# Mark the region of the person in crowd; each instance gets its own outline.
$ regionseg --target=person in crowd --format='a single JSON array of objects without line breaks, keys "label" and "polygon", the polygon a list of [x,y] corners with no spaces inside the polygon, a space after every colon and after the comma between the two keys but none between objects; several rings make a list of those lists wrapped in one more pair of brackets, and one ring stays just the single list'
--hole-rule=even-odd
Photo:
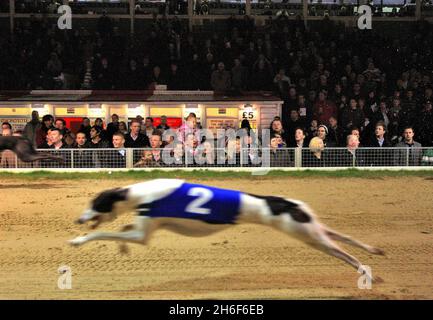
[{"label": "person in crowd", "polygon": [[119,131],[119,116],[116,114],[112,114],[111,116],[112,122],[110,122],[107,126],[106,132],[107,136],[106,137],[108,141],[112,141],[112,137],[114,134],[115,133]]},{"label": "person in crowd", "polygon": [[12,133],[13,131],[12,125],[8,122],[3,122],[1,126],[2,133],[1,131],[2,134],[3,132],[3,130],[11,130]]},{"label": "person in crowd", "polygon": [[74,143],[75,139],[75,134],[72,133],[66,126],[66,122],[65,120],[61,118],[57,118],[55,121],[55,128],[59,129],[59,130],[61,133],[62,134],[64,143],[68,146],[70,146]]},{"label": "person in crowd", "polygon": [[365,120],[365,118],[362,110],[359,106],[358,108],[358,103],[354,98],[350,99],[349,106],[344,109],[343,109],[341,117],[341,124],[346,134],[348,134],[351,127],[355,126],[359,128],[362,128],[364,124]]},{"label": "person in crowd", "polygon": [[292,109],[290,112],[290,117],[287,123],[287,133],[285,137],[287,142],[287,144],[293,144],[293,140],[295,133],[296,128],[305,126],[305,124],[300,117],[299,111],[296,109]]},{"label": "person in crowd", "polygon": [[52,128],[54,129],[51,129],[50,136],[51,144],[50,148],[56,150],[64,149],[68,148],[67,144],[63,142],[63,135],[60,129],[56,128]]},{"label": "person in crowd", "polygon": [[90,119],[88,117],[84,117],[81,124],[79,129],[78,132],[81,132],[85,134],[86,136],[87,141],[89,141],[91,138],[90,131],[92,127],[90,123]]},{"label": "person in crowd", "polygon": [[105,167],[114,168],[126,168],[126,155],[125,142],[125,138],[122,133],[118,132],[113,135],[113,139],[112,142],[114,150],[110,150],[106,152],[105,163]]},{"label": "person in crowd", "polygon": [[195,113],[189,113],[189,114],[186,118],[184,123],[177,131],[177,140],[180,142],[184,143],[186,140],[186,136],[190,133],[194,134],[195,138],[195,140],[199,142],[201,141],[200,132],[200,128],[197,121],[197,117]]},{"label": "person in crowd", "polygon": [[309,148],[307,149],[302,150],[302,166],[305,167],[324,167],[325,165],[324,149],[325,147],[323,141],[323,140],[318,137],[313,137],[309,143]]},{"label": "person in crowd", "polygon": [[274,134],[270,139],[269,151],[270,157],[269,162],[270,160],[270,166],[273,167],[283,167],[292,166],[291,158],[288,149],[283,147],[283,140],[280,134]]},{"label": "person in crowd", "polygon": [[130,132],[125,137],[125,147],[128,148],[146,148],[150,146],[150,142],[148,136],[140,132],[141,128],[141,124],[140,123],[137,119],[133,119],[130,124]]},{"label": "person in crowd", "polygon": [[345,167],[362,166],[364,165],[364,161],[362,157],[362,154],[359,148],[359,138],[355,135],[349,134],[346,138],[346,148],[340,149],[328,150],[327,157],[327,165],[333,167]]},{"label": "person in crowd", "polygon": [[343,130],[339,125],[337,119],[334,117],[330,117],[328,123],[329,121],[328,135],[327,137],[329,141],[337,147],[341,147],[344,146],[345,135]]},{"label": "person in crowd", "polygon": [[33,146],[36,146],[36,131],[40,128],[42,124],[39,118],[39,114],[37,110],[33,110],[31,116],[32,117],[31,121],[27,122],[26,126],[24,127],[23,136],[27,138],[28,140],[32,142]]},{"label": "person in crowd", "polygon": [[122,121],[120,121],[119,124],[118,131],[122,133],[126,136],[128,133],[129,132],[128,129],[126,122]]},{"label": "person in crowd", "polygon": [[150,144],[152,157],[152,164],[155,166],[160,166],[164,164],[162,154],[162,136],[157,132],[156,132],[151,136],[150,140]]},{"label": "person in crowd", "polygon": [[84,132],[78,132],[76,135],[74,144],[72,145],[73,151],[73,162],[74,168],[92,168],[92,150],[87,150],[91,147]]},{"label": "person in crowd", "polygon": [[277,135],[279,135],[281,140],[281,147],[287,147],[287,146],[289,142],[290,141],[289,136],[283,128],[281,120],[275,119],[271,123],[270,128],[270,135],[271,137]]},{"label": "person in crowd", "polygon": [[228,91],[231,87],[231,79],[230,74],[229,72],[225,70],[225,66],[223,62],[219,62],[218,65],[217,70],[213,71],[211,77],[211,85],[213,90],[217,92],[224,92]]},{"label": "person in crowd", "polygon": [[328,125],[328,121],[331,116],[337,116],[337,109],[334,103],[331,101],[327,99],[327,95],[326,91],[321,90],[319,94],[318,98],[314,105],[313,112],[313,118],[317,120],[319,124],[323,124]]},{"label": "person in crowd", "polygon": [[401,166],[419,166],[421,162],[422,154],[422,145],[414,140],[415,133],[412,126],[406,126],[403,131],[403,140],[395,145],[397,149],[394,154],[394,165]]},{"label": "person in crowd", "polygon": [[304,128],[300,127],[299,127],[295,129],[295,133],[293,141],[291,145],[288,146],[291,148],[308,148],[309,146],[308,142],[307,141],[305,132]]},{"label": "person in crowd", "polygon": [[323,125],[320,125],[317,130],[317,138],[318,136],[321,140],[322,139],[324,146],[325,147],[335,148],[337,146],[335,142],[331,140],[331,142],[328,138],[329,131],[327,126]]},{"label": "person in crowd", "polygon": [[52,115],[47,114],[43,116],[41,125],[36,131],[36,136],[35,140],[38,147],[45,143],[47,139],[47,136],[48,130],[53,128],[54,119]]},{"label": "person in crowd", "polygon": [[[392,147],[392,146],[388,139],[386,135],[386,128],[384,122],[377,122],[375,129],[375,135],[370,140],[368,147],[373,148],[367,151],[366,152],[366,157],[368,156],[370,165],[377,166],[384,166],[388,165],[391,161],[391,154],[388,148]],[[367,156],[367,152],[370,153]]]},{"label": "person in crowd", "polygon": [[161,116],[161,121],[159,125],[156,128],[156,129],[164,131],[170,129],[170,127],[168,125],[167,121],[167,117],[164,115]]},{"label": "person in crowd", "polygon": [[152,136],[155,130],[154,124],[153,123],[154,121],[152,117],[146,117],[144,125],[144,130],[142,130],[142,134],[143,133],[148,137],[149,141],[151,137]]},{"label": "person in crowd", "polygon": [[100,126],[95,126],[97,125],[93,126],[92,125],[90,132],[90,139],[89,144],[90,148],[94,149],[97,148],[109,148],[110,146],[109,142],[103,139],[102,140],[101,133],[102,131]]}]

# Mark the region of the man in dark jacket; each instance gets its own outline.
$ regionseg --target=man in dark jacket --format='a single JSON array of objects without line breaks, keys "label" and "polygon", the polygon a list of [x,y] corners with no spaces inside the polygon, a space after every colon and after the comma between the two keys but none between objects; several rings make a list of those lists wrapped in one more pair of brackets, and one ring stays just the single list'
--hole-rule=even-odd
[{"label": "man in dark jacket", "polygon": [[85,133],[81,132],[80,132],[76,134],[75,142],[72,147],[74,149],[73,152],[73,162],[74,168],[91,168],[92,166],[92,150],[86,150],[89,149],[89,144],[86,137]]},{"label": "man in dark jacket", "polygon": [[375,136],[371,138],[368,147],[377,149],[367,150],[365,155],[368,160],[369,164],[375,166],[387,166],[391,164],[391,155],[390,150],[386,149],[392,146],[388,139],[385,137],[386,132],[386,128],[384,122],[377,122],[375,129]]},{"label": "man in dark jacket", "polygon": [[[101,134],[102,130],[100,126],[95,126],[91,127],[90,133],[91,139],[89,143],[90,148],[95,149],[105,149],[110,147],[109,142],[101,138]],[[103,165],[102,164],[106,162],[106,159],[105,161],[107,151],[102,151],[97,150],[99,151],[94,151],[92,154],[92,159],[93,167],[99,168]]]},{"label": "man in dark jacket", "polygon": [[145,134],[140,133],[141,125],[139,121],[135,119],[134,118],[131,122],[130,127],[130,132],[125,138],[125,147],[128,148],[145,148],[150,146],[149,139]]},{"label": "man in dark jacket", "polygon": [[107,125],[106,136],[107,134],[107,140],[111,142],[114,134],[115,133],[119,131],[119,116],[116,114],[112,114],[111,119],[112,117],[112,122]]},{"label": "man in dark jacket", "polygon": [[114,150],[110,150],[108,160],[110,160],[106,162],[106,167],[115,168],[125,168],[126,166],[126,158],[125,139],[123,134],[119,132],[118,132],[113,135],[113,141],[112,141],[114,148]]}]

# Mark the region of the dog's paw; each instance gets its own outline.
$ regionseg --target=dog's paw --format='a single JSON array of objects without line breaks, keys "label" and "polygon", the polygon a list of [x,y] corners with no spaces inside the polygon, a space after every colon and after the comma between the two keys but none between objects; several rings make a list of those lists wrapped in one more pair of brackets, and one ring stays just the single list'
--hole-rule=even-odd
[{"label": "dog's paw", "polygon": [[385,255],[385,251],[381,249],[372,247],[370,251],[372,253],[377,255],[381,255],[383,256]]},{"label": "dog's paw", "polygon": [[78,237],[74,239],[68,241],[68,243],[72,246],[77,247],[85,243],[86,242],[86,238],[83,236],[79,237]]}]

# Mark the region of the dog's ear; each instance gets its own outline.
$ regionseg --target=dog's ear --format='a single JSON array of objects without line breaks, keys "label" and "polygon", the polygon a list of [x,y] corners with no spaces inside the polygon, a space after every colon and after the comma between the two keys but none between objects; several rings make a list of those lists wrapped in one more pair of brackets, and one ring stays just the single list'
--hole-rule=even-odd
[{"label": "dog's ear", "polygon": [[127,198],[128,189],[124,188],[116,188],[114,189],[106,190],[98,195],[93,201],[92,205],[92,209],[98,212],[104,213],[113,212],[113,205],[117,202],[121,201],[125,201]]}]

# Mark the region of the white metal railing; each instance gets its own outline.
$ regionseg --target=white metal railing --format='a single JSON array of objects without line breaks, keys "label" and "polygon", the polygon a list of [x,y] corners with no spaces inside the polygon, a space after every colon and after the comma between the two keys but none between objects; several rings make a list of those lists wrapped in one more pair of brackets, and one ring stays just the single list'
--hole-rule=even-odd
[{"label": "white metal railing", "polygon": [[16,155],[8,150],[0,152],[0,168],[9,169],[35,168],[42,169],[48,168],[79,169],[86,168],[90,169],[111,168],[115,169],[142,168],[246,168],[250,167],[297,168],[330,168],[339,167],[343,168],[358,167],[416,167],[420,166],[433,167],[433,148],[359,148],[354,151],[350,151],[346,148],[329,148],[313,153],[309,148],[283,148],[277,149],[263,148],[225,149],[199,147],[197,148],[180,147],[157,149],[89,149],[85,148],[81,149],[39,150],[63,157],[64,163],[48,160],[42,160],[29,163],[25,163],[18,159]]}]

